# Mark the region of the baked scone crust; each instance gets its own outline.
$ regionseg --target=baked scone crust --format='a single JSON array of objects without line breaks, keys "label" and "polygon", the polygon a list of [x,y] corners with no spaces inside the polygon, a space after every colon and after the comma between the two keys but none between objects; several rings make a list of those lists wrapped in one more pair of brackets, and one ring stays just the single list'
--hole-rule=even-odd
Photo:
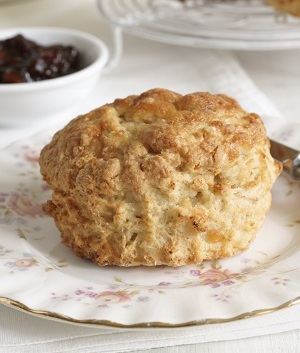
[{"label": "baked scone crust", "polygon": [[271,188],[282,167],[270,156],[269,143],[262,121],[256,114],[245,112],[236,101],[224,95],[214,95],[202,92],[184,95],[163,89],[152,89],[138,96],[131,96],[103,106],[73,120],[64,128],[55,134],[51,142],[43,148],[40,158],[41,173],[53,191],[52,198],[45,206],[45,210],[53,217],[61,233],[63,241],[79,255],[92,260],[100,265],[146,266],[163,265],[176,266],[201,263],[204,259],[216,259],[233,255],[247,248],[262,223],[271,202]]},{"label": "baked scone crust", "polygon": [[289,13],[296,16],[300,16],[300,0],[267,0],[267,3],[276,8],[277,10]]}]

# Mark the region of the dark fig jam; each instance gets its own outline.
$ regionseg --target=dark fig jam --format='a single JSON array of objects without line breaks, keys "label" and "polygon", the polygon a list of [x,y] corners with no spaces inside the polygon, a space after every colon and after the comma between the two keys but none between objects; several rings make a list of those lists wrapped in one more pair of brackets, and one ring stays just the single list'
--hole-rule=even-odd
[{"label": "dark fig jam", "polygon": [[17,36],[0,41],[0,83],[20,83],[47,80],[67,75],[77,71],[80,69],[79,51],[74,46],[66,46],[58,44],[49,46],[43,46],[26,38],[22,34],[15,35]]}]

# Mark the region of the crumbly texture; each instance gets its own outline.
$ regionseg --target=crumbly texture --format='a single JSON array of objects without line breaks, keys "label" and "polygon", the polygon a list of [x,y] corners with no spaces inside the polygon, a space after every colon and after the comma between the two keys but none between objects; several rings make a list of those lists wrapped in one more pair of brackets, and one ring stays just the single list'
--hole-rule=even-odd
[{"label": "crumbly texture", "polygon": [[152,89],[138,96],[130,96],[124,99],[118,99],[72,121],[64,128],[55,134],[51,142],[43,148],[40,158],[41,173],[53,191],[52,200],[47,202],[45,209],[55,220],[65,244],[72,248],[78,255],[92,260],[100,265],[136,266],[141,265],[153,266],[158,265],[176,266],[201,263],[204,259],[216,259],[233,255],[247,248],[262,223],[271,202],[271,187],[281,170],[281,165],[271,157],[265,129],[261,120],[256,114],[245,112],[236,101],[224,95],[214,95],[202,92],[184,95],[163,89]]},{"label": "crumbly texture", "polygon": [[280,11],[289,13],[296,16],[300,16],[300,0],[267,0],[267,3],[276,8],[276,9]]}]

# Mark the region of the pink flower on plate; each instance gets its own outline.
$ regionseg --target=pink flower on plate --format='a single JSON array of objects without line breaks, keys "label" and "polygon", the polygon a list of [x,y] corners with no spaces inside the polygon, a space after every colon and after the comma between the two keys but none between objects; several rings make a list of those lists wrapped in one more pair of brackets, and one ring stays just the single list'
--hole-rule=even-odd
[{"label": "pink flower on plate", "polygon": [[24,271],[31,267],[38,265],[38,262],[33,258],[20,258],[22,259],[18,259],[15,261],[10,261],[5,264],[7,266],[10,268],[19,269],[17,270]]},{"label": "pink flower on plate", "polygon": [[39,155],[35,153],[37,152],[31,151],[26,151],[24,154],[24,158],[27,162],[34,163],[34,164],[39,162]]},{"label": "pink flower on plate", "polygon": [[208,285],[214,288],[218,287],[222,285],[228,286],[233,284],[235,283],[233,279],[237,277],[238,274],[234,273],[230,273],[228,270],[216,269],[209,269],[205,271],[195,270],[191,270],[190,272],[192,276],[195,276],[199,278],[201,284],[206,285]]},{"label": "pink flower on plate", "polygon": [[131,298],[129,293],[121,290],[122,291],[115,291],[117,292],[111,291],[104,291],[99,293],[96,298],[106,303],[112,303],[110,304],[116,303],[120,303],[130,301]]},{"label": "pink flower on plate", "polygon": [[17,214],[21,216],[39,217],[44,215],[41,205],[37,204],[34,204],[33,201],[26,196],[20,194],[16,192],[12,193],[11,194],[8,202],[8,206]]},{"label": "pink flower on plate", "polygon": [[37,265],[37,261],[33,258],[22,258],[24,259],[19,259],[15,262],[15,266],[21,268],[27,268]]}]

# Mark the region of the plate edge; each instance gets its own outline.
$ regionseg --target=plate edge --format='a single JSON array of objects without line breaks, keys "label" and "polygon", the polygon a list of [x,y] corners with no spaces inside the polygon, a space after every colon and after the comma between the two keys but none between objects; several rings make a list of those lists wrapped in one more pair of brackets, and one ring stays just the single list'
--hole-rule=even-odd
[{"label": "plate edge", "polygon": [[171,323],[155,321],[153,322],[144,322],[132,324],[124,324],[108,320],[86,319],[85,320],[75,319],[69,316],[50,311],[41,310],[37,309],[33,309],[20,302],[10,298],[0,296],[0,303],[6,306],[29,314],[36,317],[48,319],[64,323],[88,327],[119,328],[130,329],[143,328],[141,329],[150,328],[181,328],[193,326],[200,326],[212,324],[219,324],[236,321],[259,316],[275,312],[282,309],[288,308],[300,303],[300,296],[283,303],[275,307],[259,309],[247,312],[228,318],[210,318],[199,320],[188,321],[183,323]]}]

